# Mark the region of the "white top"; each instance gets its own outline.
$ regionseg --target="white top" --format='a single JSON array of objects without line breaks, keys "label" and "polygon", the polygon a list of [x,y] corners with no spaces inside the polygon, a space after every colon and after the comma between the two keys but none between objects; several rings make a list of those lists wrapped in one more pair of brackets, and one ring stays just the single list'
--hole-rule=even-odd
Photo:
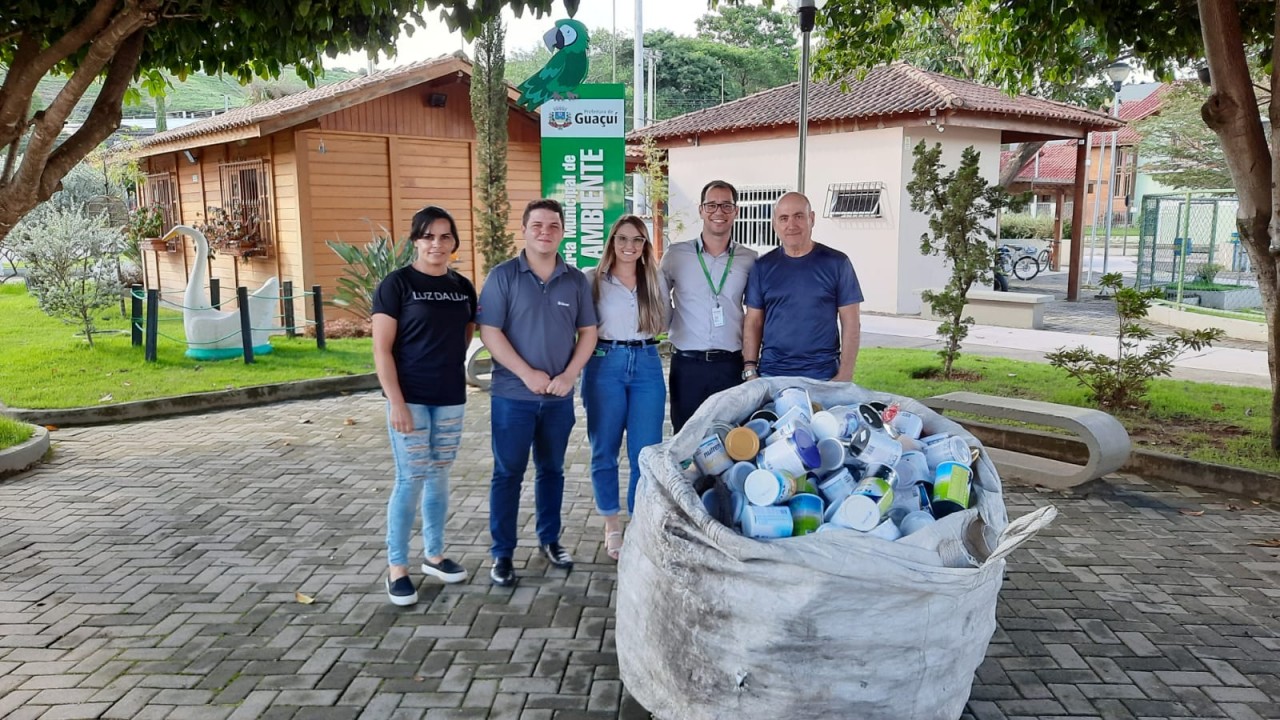
[{"label": "white top", "polygon": [[[651,339],[654,335],[650,333],[642,333],[638,328],[638,300],[637,291],[628,288],[611,275],[605,275],[602,279],[599,299],[595,305],[599,321],[598,334],[600,340],[614,340],[623,341]],[[666,298],[669,292],[664,278],[659,274],[659,298]],[[597,270],[593,268],[586,271],[588,281],[593,283]],[[670,307],[664,307],[663,320],[664,327],[670,318]]]}]

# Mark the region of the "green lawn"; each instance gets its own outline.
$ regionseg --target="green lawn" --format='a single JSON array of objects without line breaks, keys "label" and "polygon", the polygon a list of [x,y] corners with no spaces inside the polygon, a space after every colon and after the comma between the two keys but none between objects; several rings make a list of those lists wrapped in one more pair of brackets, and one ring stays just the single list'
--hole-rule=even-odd
[{"label": "green lawn", "polygon": [[[367,339],[329,340],[327,351],[317,351],[313,340],[273,338],[274,352],[247,366],[240,359],[201,363],[184,357],[185,343],[161,337],[158,363],[144,363],[142,348],[131,348],[126,321],[110,310],[103,325],[121,332],[99,337],[92,351],[72,328],[39,312],[21,285],[0,285],[0,401],[13,407],[59,408],[121,402],[302,379],[372,372],[371,342]],[[1265,390],[1159,379],[1152,384],[1150,414],[1124,413],[1118,416],[1134,437],[1134,444],[1192,458],[1280,473],[1280,461],[1270,453],[1268,437],[1269,392]],[[918,398],[958,390],[1087,406],[1086,391],[1058,370],[1046,364],[969,355],[962,355],[956,367],[982,376],[976,380],[954,381],[919,379],[920,371],[939,368],[941,362],[933,351],[869,348],[860,353],[856,381],[865,387]],[[165,311],[160,333],[178,338],[182,335],[180,314]]]},{"label": "green lawn", "polygon": [[[1269,451],[1269,422],[1270,394],[1267,390],[1166,379],[1153,381],[1149,395],[1150,411],[1144,415],[1135,412],[1116,414],[1129,431],[1137,448],[1144,447],[1194,459],[1280,473],[1280,460]],[[940,367],[940,360],[934,351],[867,348],[860,353],[855,381],[868,388],[919,398],[960,390],[1007,397],[1018,397],[1088,407],[1086,390],[1051,365],[964,354],[957,362],[957,368],[982,375],[980,380],[952,381],[914,378],[919,371]]]},{"label": "green lawn", "polygon": [[22,285],[0,285],[0,402],[15,408],[65,408],[144,399],[313,378],[366,373],[373,370],[370,339],[328,340],[326,351],[317,350],[314,339],[273,337],[273,353],[258,356],[255,364],[247,365],[241,360],[197,361],[186,358],[181,315],[176,311],[162,311],[157,363],[144,363],[143,347],[131,347],[127,319],[120,318],[118,310],[105,310],[100,326],[116,332],[95,336],[95,348],[90,349],[73,328],[40,312]]},{"label": "green lawn", "polygon": [[30,439],[34,431],[31,425],[0,416],[0,450],[18,445]]}]

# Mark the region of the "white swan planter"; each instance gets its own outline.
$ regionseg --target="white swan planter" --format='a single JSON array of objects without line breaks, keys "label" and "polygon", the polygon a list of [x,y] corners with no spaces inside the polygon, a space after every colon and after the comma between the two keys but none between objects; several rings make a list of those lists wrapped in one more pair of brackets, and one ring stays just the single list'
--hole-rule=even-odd
[{"label": "white swan planter", "polygon": [[[183,304],[184,328],[188,344],[187,357],[200,360],[226,359],[241,356],[243,352],[239,311],[220,311],[213,308],[203,287],[203,280],[206,276],[209,253],[208,241],[200,231],[186,225],[177,225],[165,235],[166,241],[184,233],[195,241],[196,256],[184,295]],[[271,353],[270,336],[284,332],[275,319],[279,296],[279,282],[277,277],[271,277],[262,287],[249,295],[248,303],[253,354],[258,355]]]}]

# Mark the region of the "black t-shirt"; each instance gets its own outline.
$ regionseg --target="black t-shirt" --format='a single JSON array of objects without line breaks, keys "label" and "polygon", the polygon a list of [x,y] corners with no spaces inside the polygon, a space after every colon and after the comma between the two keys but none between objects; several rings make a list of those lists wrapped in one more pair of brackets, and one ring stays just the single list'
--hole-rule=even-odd
[{"label": "black t-shirt", "polygon": [[465,357],[470,338],[465,337],[465,325],[475,319],[477,298],[473,283],[452,269],[442,276],[427,275],[408,265],[391,273],[377,286],[373,301],[373,312],[384,314],[396,319],[398,323],[393,350],[401,391],[407,403],[429,405],[457,405],[465,403]]}]

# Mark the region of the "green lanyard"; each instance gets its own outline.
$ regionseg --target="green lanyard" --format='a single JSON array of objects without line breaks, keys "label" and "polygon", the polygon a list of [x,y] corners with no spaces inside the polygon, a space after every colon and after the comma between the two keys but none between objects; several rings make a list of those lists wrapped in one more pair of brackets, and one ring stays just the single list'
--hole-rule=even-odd
[{"label": "green lanyard", "polygon": [[717,287],[712,280],[711,275],[703,258],[701,243],[700,242],[695,246],[699,262],[708,284],[716,300],[717,306],[719,305],[719,296],[724,287],[733,262],[734,254],[734,247],[732,243],[728,246],[729,256],[721,278]]}]

